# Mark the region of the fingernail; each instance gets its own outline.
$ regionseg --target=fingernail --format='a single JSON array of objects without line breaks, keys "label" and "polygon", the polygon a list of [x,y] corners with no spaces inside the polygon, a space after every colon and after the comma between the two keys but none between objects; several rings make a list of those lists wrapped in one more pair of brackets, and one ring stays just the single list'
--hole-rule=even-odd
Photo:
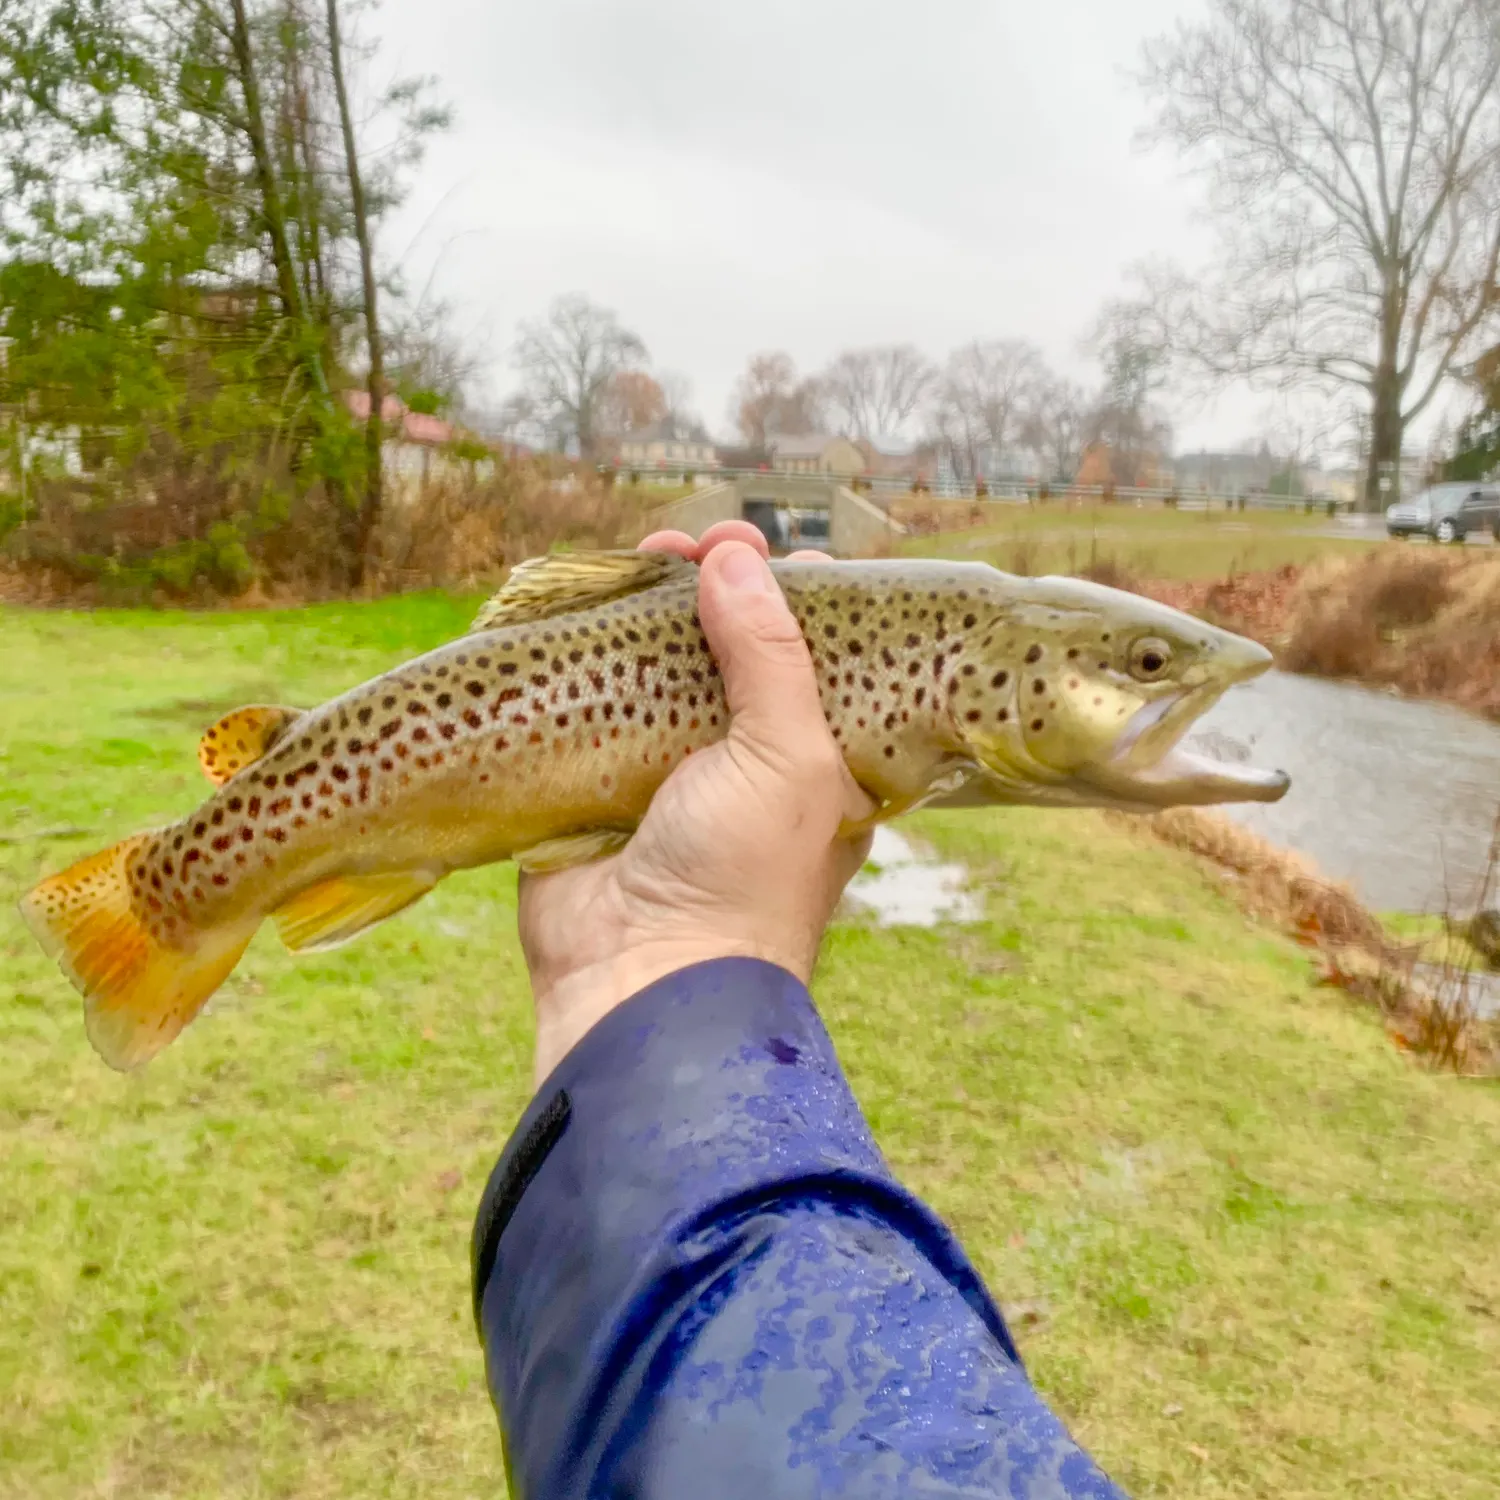
[{"label": "fingernail", "polygon": [[722,567],[722,576],[731,589],[738,591],[767,593],[776,591],[776,585],[766,564],[749,545],[735,545],[727,550]]}]

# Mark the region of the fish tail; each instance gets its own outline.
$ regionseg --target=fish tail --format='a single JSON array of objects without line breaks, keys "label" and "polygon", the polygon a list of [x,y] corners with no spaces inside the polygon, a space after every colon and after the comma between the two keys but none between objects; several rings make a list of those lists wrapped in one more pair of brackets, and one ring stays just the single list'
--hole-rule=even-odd
[{"label": "fish tail", "polygon": [[35,937],[84,996],[86,1026],[91,1042],[107,1064],[122,1072],[141,1066],[169,1044],[193,1018],[234,968],[259,924],[204,929],[186,928],[186,947],[167,941],[163,930],[183,932],[183,925],[143,915],[131,883],[132,866],[139,878],[156,835],[147,832],[118,843],[41,882],[20,901],[20,912]]}]

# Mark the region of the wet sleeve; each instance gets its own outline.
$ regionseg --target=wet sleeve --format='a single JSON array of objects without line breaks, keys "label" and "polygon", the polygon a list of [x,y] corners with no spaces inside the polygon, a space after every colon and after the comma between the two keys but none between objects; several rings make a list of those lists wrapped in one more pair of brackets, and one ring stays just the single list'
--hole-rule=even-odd
[{"label": "wet sleeve", "polygon": [[513,1495],[523,1500],[629,1495],[644,1500],[798,1500],[799,1496],[1003,1496],[1026,1500],[1122,1495],[1072,1439],[1030,1385],[1000,1312],[945,1225],[892,1178],[873,1141],[806,990],[783,970],[750,960],[720,960],[676,973],[618,1007],[573,1050],[539,1092],[490,1176],[473,1239],[475,1309]]}]

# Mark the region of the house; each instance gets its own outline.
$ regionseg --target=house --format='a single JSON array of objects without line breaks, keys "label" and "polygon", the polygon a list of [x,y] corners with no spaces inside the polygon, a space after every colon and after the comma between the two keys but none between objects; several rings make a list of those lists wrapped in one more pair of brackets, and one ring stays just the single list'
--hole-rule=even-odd
[{"label": "house", "polygon": [[676,474],[718,469],[721,464],[716,448],[700,425],[670,416],[662,420],[628,435],[620,441],[617,464],[620,469],[666,471]]},{"label": "house", "polygon": [[1234,496],[1266,493],[1271,489],[1273,478],[1287,474],[1287,461],[1272,454],[1267,447],[1257,452],[1214,452],[1202,451],[1177,457],[1173,464],[1176,486],[1182,492],[1206,493],[1217,496]]},{"label": "house", "polygon": [[[461,428],[437,416],[413,411],[397,397],[388,393],[382,401],[381,420],[384,432],[381,461],[392,498],[412,499],[428,484],[445,478],[472,482],[489,478],[493,472],[493,458],[475,456],[480,443]],[[361,390],[344,391],[343,400],[356,422],[363,423],[368,419],[370,404],[368,392]]]},{"label": "house", "polygon": [[769,448],[751,444],[745,445],[718,446],[717,453],[720,464],[724,469],[737,470],[768,471],[772,466],[772,455]]},{"label": "house", "polygon": [[866,469],[865,457],[858,445],[847,438],[823,434],[779,436],[771,440],[773,467],[780,472],[850,476],[863,474]]},{"label": "house", "polygon": [[875,491],[888,493],[906,490],[919,483],[931,486],[943,472],[944,461],[935,444],[925,442],[913,445],[892,438],[878,443],[862,439],[858,443],[864,462],[863,477],[870,480]]}]

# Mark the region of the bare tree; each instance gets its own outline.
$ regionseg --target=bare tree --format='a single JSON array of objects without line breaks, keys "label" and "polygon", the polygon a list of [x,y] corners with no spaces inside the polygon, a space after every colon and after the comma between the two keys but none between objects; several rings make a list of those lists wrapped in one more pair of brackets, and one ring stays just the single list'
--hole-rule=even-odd
[{"label": "bare tree", "polygon": [[937,376],[924,356],[911,344],[892,344],[845,351],[836,357],[820,379],[830,410],[838,416],[846,436],[871,440],[898,432],[917,411]]},{"label": "bare tree", "polygon": [[1213,0],[1211,17],[1148,45],[1140,82],[1157,109],[1151,136],[1197,157],[1211,182],[1211,202],[1225,231],[1218,263],[1202,286],[1157,284],[1153,295],[1172,304],[1160,317],[1175,352],[1216,377],[1357,388],[1371,416],[1365,499],[1377,503],[1382,471],[1399,463],[1405,430],[1468,358],[1492,308],[1500,251],[1500,74],[1487,0]]},{"label": "bare tree", "polygon": [[592,459],[605,434],[600,427],[601,405],[612,380],[621,372],[644,365],[648,356],[643,340],[621,325],[613,312],[597,306],[580,294],[571,294],[555,301],[544,320],[520,325],[513,361],[522,378],[522,393],[533,421],[562,446],[575,441],[581,456]]},{"label": "bare tree", "polygon": [[596,416],[596,431],[599,436],[619,437],[639,431],[663,420],[668,414],[668,401],[661,385],[650,373],[638,370],[620,370],[611,377],[602,391]]},{"label": "bare tree", "polygon": [[745,373],[736,384],[732,405],[733,418],[745,442],[758,448],[765,448],[775,437],[809,433],[821,426],[825,413],[825,396],[817,379],[798,379],[795,364],[789,355],[780,351],[758,353],[750,359]]},{"label": "bare tree", "polygon": [[987,452],[998,458],[1021,442],[1024,421],[1047,374],[1040,352],[1024,340],[1008,339],[968,344],[952,355],[935,387],[927,419],[931,436],[961,479],[974,480],[981,476]]},{"label": "bare tree", "polygon": [[1050,479],[1071,481],[1076,474],[1082,456],[1083,430],[1088,407],[1088,399],[1083,387],[1062,377],[1043,380],[1035,392],[1021,424],[1022,443],[1039,458]]}]

